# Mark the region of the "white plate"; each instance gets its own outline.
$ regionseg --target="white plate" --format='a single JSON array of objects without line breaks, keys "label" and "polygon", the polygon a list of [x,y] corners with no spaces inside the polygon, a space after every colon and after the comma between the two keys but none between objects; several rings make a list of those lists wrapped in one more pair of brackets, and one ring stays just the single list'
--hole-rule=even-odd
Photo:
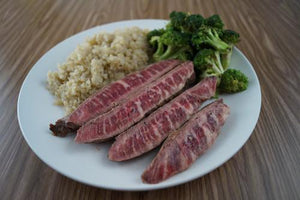
[{"label": "white plate", "polygon": [[113,23],[100,26],[81,32],[69,38],[58,44],[45,54],[33,67],[24,81],[19,94],[18,105],[18,118],[20,127],[24,137],[28,144],[38,157],[51,167],[60,173],[72,179],[91,185],[108,189],[125,190],[147,190],[164,188],[187,182],[200,177],[208,173],[221,165],[233,156],[244,144],[251,134],[258,120],[261,104],[261,93],[258,79],[254,70],[250,63],[238,49],[234,49],[232,58],[231,67],[238,68],[248,76],[250,81],[248,89],[244,92],[223,96],[225,103],[231,107],[231,114],[217,139],[216,143],[187,170],[159,184],[143,184],[140,178],[143,171],[153,158],[157,150],[151,152],[134,160],[120,163],[109,161],[106,156],[111,143],[95,144],[77,144],[73,142],[74,136],[69,136],[65,138],[56,137],[51,134],[48,128],[49,124],[64,116],[64,112],[62,108],[54,105],[54,97],[50,94],[46,88],[46,75],[49,70],[55,70],[58,64],[64,62],[69,54],[74,50],[76,46],[84,41],[86,37],[91,36],[100,31],[112,31],[119,28],[134,26],[150,29],[165,27],[166,20],[132,20]]}]

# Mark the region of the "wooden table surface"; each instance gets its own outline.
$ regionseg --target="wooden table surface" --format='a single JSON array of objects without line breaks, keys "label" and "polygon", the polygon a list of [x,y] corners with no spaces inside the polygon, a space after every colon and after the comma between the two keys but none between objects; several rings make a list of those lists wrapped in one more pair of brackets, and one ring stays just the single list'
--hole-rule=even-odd
[{"label": "wooden table surface", "polygon": [[[128,200],[179,199],[300,199],[300,102],[299,88],[300,84],[300,2],[296,0],[274,0],[264,1],[258,0],[238,1],[222,0],[204,1],[181,0],[171,1],[161,0],[149,1],[139,0],[65,1],[61,0],[57,1],[50,0],[42,1],[33,0],[15,1],[2,1],[0,3],[0,199],[124,199]],[[240,33],[242,41],[237,45],[247,57],[253,65],[259,78],[262,91],[262,107],[259,120],[251,137],[238,153],[220,167],[203,177],[182,185],[162,190],[139,192],[126,192],[101,189],[82,184],[65,177],[55,171],[42,162],[32,151],[24,140],[18,124],[16,110],[18,94],[22,83],[26,75],[38,59],[57,43],[80,31],[102,24],[122,20],[151,18],[168,19],[168,14],[173,10],[189,11],[193,13],[202,13],[205,17],[218,12],[228,27]]]}]

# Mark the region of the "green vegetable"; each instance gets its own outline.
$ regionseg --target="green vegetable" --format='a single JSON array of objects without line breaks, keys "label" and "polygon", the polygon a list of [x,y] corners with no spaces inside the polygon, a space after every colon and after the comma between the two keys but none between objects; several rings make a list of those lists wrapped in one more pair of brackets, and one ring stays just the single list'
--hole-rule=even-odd
[{"label": "green vegetable", "polygon": [[239,42],[240,38],[240,35],[236,32],[232,30],[224,30],[222,33],[221,37],[220,37],[222,40],[228,44],[233,45]]},{"label": "green vegetable", "polygon": [[204,20],[206,21],[204,22],[205,24],[206,25],[213,28],[222,30],[224,26],[224,24],[221,19],[219,15],[213,15],[211,16]]},{"label": "green vegetable", "polygon": [[156,55],[162,55],[164,52],[164,48],[165,50],[163,43],[160,42],[160,36],[155,36],[151,37],[151,38],[149,42],[152,47],[153,47],[154,51],[153,58]]},{"label": "green vegetable", "polygon": [[183,26],[185,25],[185,21],[188,14],[183,12],[178,12],[174,11],[169,14],[170,21],[170,25],[168,25],[176,29],[177,30],[182,30]]},{"label": "green vegetable", "polygon": [[171,29],[167,29],[162,35],[158,36],[152,36],[150,40],[150,44],[155,48],[156,48],[154,53],[153,56],[154,61],[157,61],[169,59],[177,59],[186,60],[191,58],[192,56],[192,50],[190,46],[190,38],[189,34],[178,31]]},{"label": "green vegetable", "polygon": [[201,79],[208,76],[216,76],[218,79],[218,91],[226,93],[232,93],[242,91],[248,88],[248,78],[240,71],[233,69],[228,69],[231,59],[233,46],[239,42],[240,38],[239,34],[231,30],[224,30],[224,24],[219,15],[213,15],[207,18],[203,18],[200,14],[192,14],[184,12],[172,11],[169,16],[171,20],[164,29],[158,29],[148,32],[147,39],[153,51],[152,60],[157,61],[169,59],[193,60],[197,77]]},{"label": "green vegetable", "polygon": [[234,93],[246,90],[248,86],[248,80],[247,76],[240,71],[235,69],[228,69],[222,74],[221,81],[219,86],[219,90],[224,93]]},{"label": "green vegetable", "polygon": [[222,65],[220,58],[220,53],[217,51],[210,49],[203,49],[198,52],[194,58],[193,62],[195,67],[201,74],[201,78],[204,78],[210,76],[214,76],[218,77],[219,81],[221,76],[224,71],[224,67]]},{"label": "green vegetable", "polygon": [[183,29],[184,31],[192,33],[197,31],[204,23],[205,19],[201,16],[203,15],[195,14],[190,14],[192,15],[188,15],[185,21],[185,25]]},{"label": "green vegetable", "polygon": [[165,30],[163,29],[155,29],[151,31],[147,34],[147,40],[150,41],[152,37],[159,36],[161,36],[164,32],[165,34]]},{"label": "green vegetable", "polygon": [[219,30],[206,26],[202,26],[192,37],[192,43],[196,48],[197,50],[201,50],[202,48],[206,46],[211,47],[221,52],[226,52],[230,50],[230,45],[220,39],[219,34],[220,34]]},{"label": "green vegetable", "polygon": [[174,54],[170,56],[169,59],[177,59],[185,61],[188,60],[192,60],[193,58],[193,50],[188,46],[187,46],[180,48],[180,49],[173,53]]},{"label": "green vegetable", "polygon": [[231,59],[233,46],[237,43],[239,42],[239,34],[234,31],[230,30],[226,30],[222,32],[221,39],[228,44],[229,44],[230,48],[227,52],[221,54],[221,60],[222,64],[226,70],[229,67]]},{"label": "green vegetable", "polygon": [[169,16],[170,18],[170,23],[166,26],[168,27],[166,28],[171,27],[176,30],[183,32],[187,32],[192,33],[198,30],[204,23],[205,19],[199,14],[192,14],[181,12],[172,11]]}]

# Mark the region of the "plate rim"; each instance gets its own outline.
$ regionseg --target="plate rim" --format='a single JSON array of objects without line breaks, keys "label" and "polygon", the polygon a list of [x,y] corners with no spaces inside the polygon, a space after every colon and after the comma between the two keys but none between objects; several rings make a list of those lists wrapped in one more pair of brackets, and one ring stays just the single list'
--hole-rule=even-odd
[{"label": "plate rim", "polygon": [[[254,75],[255,82],[257,80],[259,93],[258,95],[259,103],[258,112],[256,116],[255,115],[256,120],[254,124],[251,128],[251,133],[247,137],[243,143],[240,143],[240,147],[233,153],[227,157],[225,161],[213,167],[201,174],[176,182],[163,185],[157,184],[146,184],[139,188],[129,187],[127,188],[111,187],[104,184],[101,185],[83,180],[64,173],[54,165],[48,162],[40,156],[38,152],[32,145],[28,138],[24,132],[21,121],[20,116],[20,100],[24,90],[25,84],[29,76],[38,65],[39,61],[43,59],[48,53],[56,47],[68,40],[77,36],[82,33],[91,31],[92,29],[96,29],[100,27],[120,23],[124,23],[142,21],[149,21],[168,22],[168,20],[162,19],[133,19],[131,20],[124,20],[112,22],[107,23],[95,26],[85,30],[83,30],[72,35],[59,42],[45,52],[34,64],[26,75],[23,81],[19,91],[17,103],[17,113],[18,123],[22,134],[27,144],[37,157],[48,166],[60,174],[78,182],[81,183],[99,188],[107,189],[111,190],[120,191],[147,191],[167,188],[183,184],[194,180],[204,176],[213,171],[224,164],[240,151],[240,150],[245,144],[249,139],[253,132],[256,126],[260,116],[262,100],[261,95],[261,89],[260,82],[254,68],[250,62],[244,54],[236,47],[234,48],[238,53],[247,63],[250,67],[250,69]],[[137,26],[136,24],[132,26]]]}]

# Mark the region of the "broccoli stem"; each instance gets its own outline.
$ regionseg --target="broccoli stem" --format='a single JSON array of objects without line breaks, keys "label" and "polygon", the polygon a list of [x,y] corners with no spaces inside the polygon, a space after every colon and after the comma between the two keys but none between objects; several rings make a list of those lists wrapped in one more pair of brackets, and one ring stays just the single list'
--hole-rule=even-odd
[{"label": "broccoli stem", "polygon": [[172,45],[168,45],[167,48],[167,49],[163,54],[159,56],[159,60],[162,60],[167,59],[173,54],[174,50],[173,46]]},{"label": "broccoli stem", "polygon": [[220,58],[220,53],[217,51],[213,52],[215,53],[215,60],[209,62],[212,64],[212,68],[216,75],[221,75],[224,71],[224,67],[223,69],[222,64]]},{"label": "broccoli stem", "polygon": [[183,47],[178,50],[174,53],[172,54],[174,55],[169,56],[169,58],[174,59],[178,59],[183,57],[185,58],[181,60],[187,60],[188,58],[188,52],[192,51],[191,50],[189,46],[184,46],[186,47]]},{"label": "broccoli stem", "polygon": [[226,43],[222,41],[219,37],[217,32],[215,30],[211,30],[207,33],[209,33],[209,40],[208,40],[210,44],[210,45],[214,46],[217,50],[224,51],[226,51],[230,46]]},{"label": "broccoli stem", "polygon": [[157,59],[158,58],[163,54],[164,50],[164,46],[159,40],[160,37],[154,36],[156,37],[152,37],[151,41],[152,43],[156,42],[157,44],[157,48],[154,54],[153,55],[153,59],[154,57],[156,61]]},{"label": "broccoli stem", "polygon": [[216,51],[215,54],[217,62],[217,65],[219,70],[217,70],[221,73],[225,72],[224,71],[224,69],[221,62],[220,55],[219,51]]},{"label": "broccoli stem", "polygon": [[231,59],[232,53],[232,46],[229,51],[226,53],[222,53],[221,56],[221,60],[222,66],[224,67],[224,71],[225,70],[229,67]]}]

